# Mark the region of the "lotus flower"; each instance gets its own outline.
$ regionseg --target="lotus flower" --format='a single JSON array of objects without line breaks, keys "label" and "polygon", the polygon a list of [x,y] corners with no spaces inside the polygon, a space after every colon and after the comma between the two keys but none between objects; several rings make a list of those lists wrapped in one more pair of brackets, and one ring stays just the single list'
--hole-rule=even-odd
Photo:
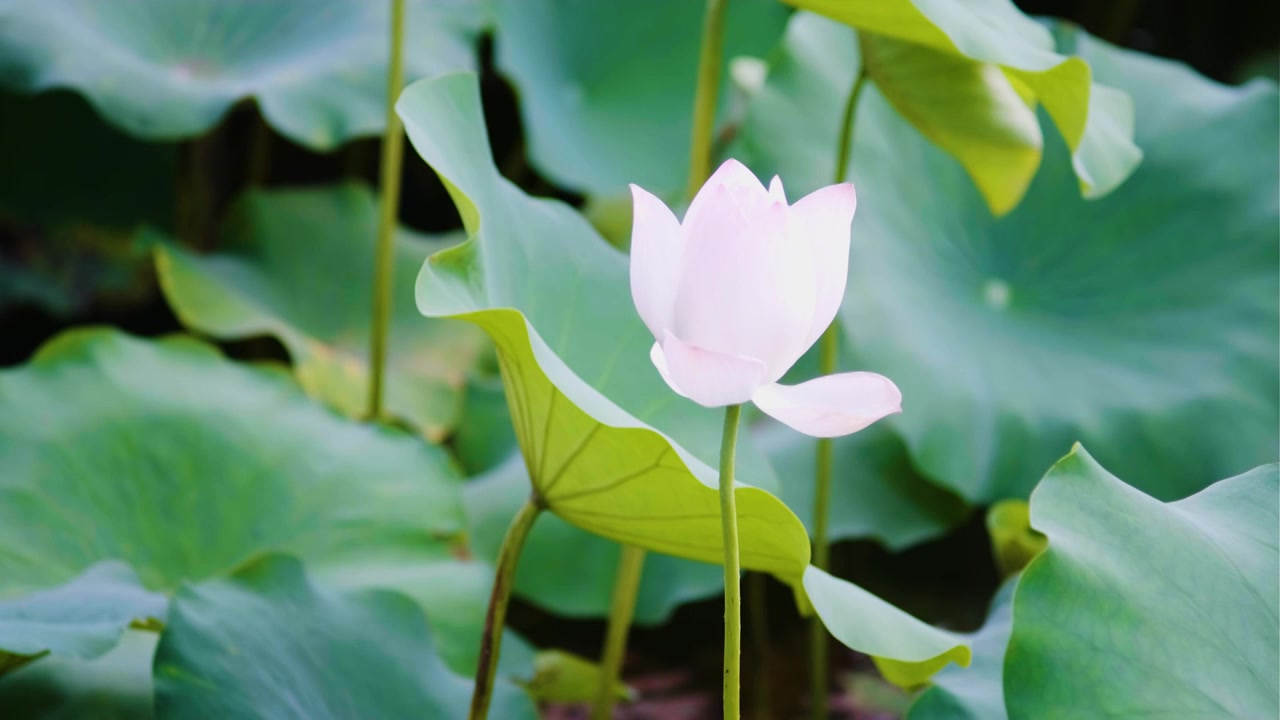
[{"label": "lotus flower", "polygon": [[833,437],[853,433],[900,409],[901,393],[891,380],[871,372],[838,373],[788,387],[777,382],[816,341],[836,316],[846,286],[851,224],[857,202],[853,185],[846,183],[825,187],[788,206],[781,180],[775,176],[767,190],[743,164],[729,159],[705,182],[680,222],[660,199],[633,184],[634,215],[630,279],[636,309],[656,339],[650,358],[672,390],[708,408],[754,402],[761,410],[797,430],[816,437]]}]

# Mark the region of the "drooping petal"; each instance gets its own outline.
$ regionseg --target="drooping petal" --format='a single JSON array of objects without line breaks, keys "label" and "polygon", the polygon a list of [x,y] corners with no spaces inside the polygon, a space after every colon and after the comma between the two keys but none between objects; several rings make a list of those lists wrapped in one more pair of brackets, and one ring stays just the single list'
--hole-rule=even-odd
[{"label": "drooping petal", "polygon": [[682,273],[676,299],[673,333],[687,342],[712,351],[755,358],[765,363],[769,382],[781,377],[799,355],[790,352],[803,341],[813,316],[815,294],[813,262],[808,244],[788,242],[789,210],[784,202],[774,202],[757,182],[755,189],[746,184],[722,185],[706,197],[696,216],[692,211],[683,224],[684,246]]},{"label": "drooping petal", "polygon": [[679,281],[683,248],[681,227],[674,215],[660,199],[633,184],[631,188],[633,199],[633,224],[630,267],[630,280],[633,299],[638,312],[656,340],[661,340],[664,331],[672,327],[672,313]]},{"label": "drooping petal", "polygon": [[847,280],[852,219],[856,209],[856,193],[852,184],[844,183],[822,188],[804,197],[790,208],[792,242],[806,242],[812,249],[814,259],[816,300],[806,339],[797,356],[801,355],[814,343],[835,317],[844,295]]},{"label": "drooping petal", "polygon": [[884,376],[867,372],[850,372],[825,376],[793,386],[770,384],[760,387],[751,399],[764,412],[802,433],[817,437],[835,437],[854,433],[889,415],[901,412],[901,393],[894,383]]},{"label": "drooping petal", "polygon": [[712,351],[686,343],[668,332],[664,337],[660,348],[656,346],[651,352],[651,359],[669,385],[678,393],[706,407],[719,407],[747,402],[762,382],[766,369],[764,363],[757,359]]}]

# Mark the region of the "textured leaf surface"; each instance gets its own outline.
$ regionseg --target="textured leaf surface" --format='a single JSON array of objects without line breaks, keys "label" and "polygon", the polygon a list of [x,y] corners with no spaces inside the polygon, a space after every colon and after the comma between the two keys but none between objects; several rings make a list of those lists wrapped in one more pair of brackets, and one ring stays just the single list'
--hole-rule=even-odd
[{"label": "textured leaf surface", "polygon": [[[1277,109],[1276,85],[1264,81],[1233,89],[1201,78],[1183,66],[1117,49],[1063,29],[1059,41],[1091,62],[1099,78],[1132,93],[1139,109],[1137,137],[1147,157],[1133,177],[1108,197],[1088,202],[1079,199],[1067,149],[1048,134],[1044,163],[1022,203],[1004,219],[993,218],[962,168],[899,118],[872,86],[865,92],[854,131],[852,176],[859,189],[848,289],[841,315],[851,362],[845,367],[884,372],[903,389],[904,413],[891,419],[922,473],[975,502],[1027,495],[1045,468],[1079,439],[1133,484],[1163,499],[1184,496],[1219,478],[1275,459],[1280,367],[1278,250]],[[799,192],[830,182],[841,99],[850,70],[840,63],[853,47],[846,27],[802,14],[789,27],[788,42],[748,111],[737,153],[761,175],[776,173]]]},{"label": "textured leaf surface", "polygon": [[[269,124],[292,140],[315,150],[333,149],[348,138],[379,133],[385,121],[390,2],[285,0],[257,2],[138,0],[110,4],[89,0],[4,1],[0,11],[0,84],[26,93],[67,86],[85,95],[104,117],[131,134],[148,139],[176,139],[200,135],[214,125],[233,103],[250,98],[256,100]],[[473,43],[485,20],[482,4],[468,0],[407,0],[403,75],[407,80],[473,66]]]},{"label": "textured leaf surface", "polygon": [[[169,244],[157,248],[157,268],[166,296],[183,323],[193,329],[226,340],[267,334],[277,336],[290,352],[298,379],[307,391],[351,417],[362,417],[367,411],[368,357],[377,212],[375,199],[366,188],[354,185],[315,190],[255,191],[241,198],[226,220],[218,253],[203,256]],[[463,400],[467,372],[488,344],[482,334],[463,322],[424,320],[413,306],[411,287],[425,257],[463,239],[459,236],[427,237],[401,228],[395,238],[395,292],[390,326],[385,404],[388,412],[422,429],[429,438],[439,441],[456,425]]]},{"label": "textured leaf surface", "polygon": [[[156,651],[155,670],[157,718],[296,717],[300,718],[405,717],[452,718],[465,716],[470,699],[472,682],[451,673],[435,654],[427,624],[419,607],[404,595],[378,590],[341,594],[310,584],[299,561],[286,556],[268,555],[241,568],[231,577],[182,587],[174,598],[168,626]],[[536,718],[536,712],[529,698],[516,687],[500,682],[491,712],[494,718]]]},{"label": "textured leaf surface", "polygon": [[1280,700],[1280,651],[1277,647],[1280,582],[1277,578],[1277,537],[1280,533],[1280,467],[1272,464],[1217,483],[1189,498],[1166,504],[1123,483],[1078,446],[1050,471],[1031,498],[1032,524],[1049,537],[1049,547],[1024,572],[1013,605],[1015,622],[1003,673],[1011,719],[1173,717],[1260,718],[1273,714]]}]

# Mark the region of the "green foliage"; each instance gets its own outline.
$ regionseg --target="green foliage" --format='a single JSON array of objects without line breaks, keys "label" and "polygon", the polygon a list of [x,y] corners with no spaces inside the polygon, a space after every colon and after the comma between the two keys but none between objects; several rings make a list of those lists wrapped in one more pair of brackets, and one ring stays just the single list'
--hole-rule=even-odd
[{"label": "green foliage", "polygon": [[[369,341],[377,208],[373,196],[362,186],[349,185],[329,189],[251,192],[242,197],[225,221],[219,252],[203,256],[157,239],[156,263],[161,285],[176,314],[190,328],[225,340],[272,334],[282,340],[292,357],[294,371],[305,390],[349,416],[359,417],[367,411]],[[387,401],[388,411],[421,429],[428,438],[439,441],[455,427],[462,405],[467,372],[487,348],[483,335],[464,323],[424,320],[414,309],[410,289],[425,257],[462,240],[456,235],[432,238],[401,229],[395,239],[395,283],[398,290],[391,317]]]},{"label": "green foliage", "polygon": [[1044,140],[1035,114],[997,66],[869,32],[860,36],[862,61],[869,80],[904,119],[963,165],[995,215],[1005,215],[1021,200],[1040,164]]},{"label": "green foliage", "polygon": [[[954,494],[924,478],[911,466],[903,442],[883,425],[876,425],[834,443],[833,469],[828,534],[833,539],[872,538],[893,550],[900,550],[941,535],[962,521],[969,512],[967,505]],[[780,479],[780,496],[805,524],[812,530],[816,452],[814,440],[774,421],[762,421],[754,432]]]},{"label": "green foliage", "polygon": [[[579,656],[560,650],[550,650],[538,653],[534,663],[535,675],[524,687],[537,701],[565,703],[590,701],[594,698],[602,680],[599,666]],[[622,700],[632,699],[633,693],[624,684],[614,681],[615,698]]]},{"label": "green foliage", "polygon": [[1018,578],[1011,578],[1003,584],[993,600],[984,625],[972,638],[973,659],[970,667],[962,670],[958,668],[945,668],[931,679],[931,686],[918,696],[907,711],[906,720],[1007,720],[1002,681],[1002,669],[1013,621],[1012,608]]},{"label": "green foliage", "polygon": [[1190,498],[1166,504],[1120,481],[1078,446],[1046,475],[1031,500],[1032,524],[1049,536],[1049,548],[1024,571],[1013,605],[1014,625],[1003,670],[1010,719],[1144,716],[1256,718],[1269,716],[1280,701],[1277,607],[1280,603],[1276,539],[1280,529],[1280,468],[1273,464],[1217,483]]},{"label": "green foliage", "polygon": [[[607,615],[621,546],[549,514],[539,518],[525,544],[515,580],[515,593],[548,611],[567,616],[601,617]],[[506,529],[530,490],[529,476],[519,457],[512,459],[462,488],[471,542],[479,556],[490,562],[496,560]],[[637,598],[634,621],[645,626],[664,622],[679,605],[719,593],[723,586],[723,572],[720,567],[661,554],[653,554],[646,558]]]},{"label": "green foliage", "polygon": [[115,647],[100,657],[87,661],[71,658],[51,656],[32,663],[0,678],[0,707],[5,709],[7,718],[39,718],[43,720],[150,720],[154,715],[152,660],[159,636],[152,632],[129,630],[123,634]]},{"label": "green foliage", "polygon": [[228,570],[259,552],[279,549],[296,553],[317,567],[339,572],[344,564],[363,565],[385,562],[430,562],[450,556],[450,538],[463,527],[457,477],[444,454],[401,432],[349,423],[311,403],[284,371],[233,364],[206,345],[183,337],[152,343],[97,329],[69,332],[44,347],[29,366],[0,374],[0,464],[7,469],[0,481],[0,576],[5,596],[62,583],[103,559],[128,561],[148,589],[166,590]]},{"label": "green foliage", "polygon": [[[281,0],[258,3],[229,3],[222,0],[145,0],[123,3],[100,3],[93,0],[46,0],[0,3],[0,85],[27,93],[68,86],[83,94],[106,119],[132,135],[154,141],[195,137],[210,129],[235,102],[253,98],[272,127],[295,142],[317,150],[331,150],[347,139],[378,133],[384,127],[390,3],[359,0],[331,0],[320,7],[311,0]],[[406,35],[415,41],[407,44],[404,60],[406,79],[473,66],[473,44],[486,19],[481,3],[408,0]]]},{"label": "green foliage", "polygon": [[[992,140],[1005,149],[1017,135],[1023,136],[1023,151],[1008,157],[1013,163],[1001,173],[1024,180],[1031,134],[1025,120],[1010,124],[1007,115],[1016,106],[1008,89],[1044,107],[1071,151],[1071,163],[1084,196],[1098,198],[1117,188],[1133,171],[1142,157],[1141,142],[1134,146],[1134,106],[1124,93],[1093,81],[1088,58],[1068,57],[1057,52],[1050,32],[1020,12],[1010,0],[978,0],[962,4],[924,0],[785,0],[794,5],[823,14],[871,34],[921,46],[919,56],[891,42],[892,55],[886,62],[906,60],[907,68],[896,69],[886,96],[920,129],[963,161],[987,193],[992,209],[1000,214],[1017,202],[1017,185],[1000,189],[991,170],[976,154],[984,144],[990,153]],[[940,108],[926,108],[904,94],[913,85],[946,81],[952,81],[948,89],[963,98],[963,103],[951,103],[937,94],[926,103],[952,105],[948,114]],[[1005,84],[988,71],[938,58],[936,53],[976,61],[1003,72]],[[981,109],[990,102],[1002,106],[1005,117]],[[945,129],[934,124],[940,116],[955,126]],[[872,40],[872,48],[883,49],[878,40]]]},{"label": "green foliage", "polygon": [[[311,584],[297,559],[270,554],[252,561],[229,577],[182,587],[174,597],[168,625],[155,656],[156,708],[158,718],[299,717],[311,718],[392,717],[464,717],[470,699],[471,682],[452,674],[434,654],[427,624],[420,609],[404,595],[378,590],[341,594]],[[504,686],[495,700],[495,718],[536,718],[536,713],[527,695],[511,686]]]},{"label": "green foliage", "polygon": [[1047,546],[1047,538],[1031,526],[1029,503],[1019,499],[1005,499],[994,504],[987,510],[986,525],[996,565],[1002,577],[1009,577],[1019,572]]},{"label": "green foliage", "polygon": [[[1147,157],[1134,176],[1104,199],[1079,199],[1069,150],[1050,138],[1042,167],[1020,206],[1005,218],[993,218],[962,168],[899,118],[872,85],[864,94],[854,130],[852,176],[860,192],[847,294],[841,316],[853,367],[886,373],[903,389],[904,413],[891,419],[921,471],[972,502],[1027,495],[1044,468],[1078,439],[1137,485],[1163,499],[1185,495],[1220,477],[1275,458],[1280,339],[1277,335],[1277,174],[1277,95],[1273,84],[1225,88],[1178,66],[1063,32],[1059,41],[1090,61],[1098,78],[1134,94],[1142,108],[1135,134]],[[802,192],[827,183],[832,175],[834,130],[852,70],[840,64],[854,52],[847,28],[804,14],[792,19],[785,50],[776,57],[766,84],[752,100],[738,153],[763,175],[778,172]]]},{"label": "green foliage", "polygon": [[[182,583],[219,576],[261,552],[285,550],[303,557],[314,574],[341,587],[390,587],[404,590],[427,610],[449,664],[459,671],[472,668],[493,570],[483,564],[457,561],[464,521],[458,491],[461,481],[445,453],[404,432],[346,421],[312,402],[283,370],[233,364],[205,344],[181,337],[152,343],[102,329],[69,332],[45,346],[28,366],[0,374],[0,512],[0,597],[20,598],[66,582],[103,560],[126,561],[149,590],[172,591]],[[26,653],[33,647],[55,647],[61,628],[47,621],[19,647],[0,634],[0,648]],[[83,607],[41,603],[50,620],[71,625]],[[93,631],[117,633],[137,611],[122,607],[114,625]],[[517,645],[509,667],[532,661]],[[100,618],[108,618],[109,606],[93,605]]]},{"label": "green foliage", "polygon": [[[704,3],[685,0],[646,0],[642,2],[600,2],[596,0],[497,0],[495,7],[497,59],[500,70],[511,78],[519,91],[532,164],[553,180],[571,189],[605,194],[625,190],[627,183],[636,183],[656,193],[681,193],[687,180],[697,68]],[[763,55],[779,37],[788,10],[773,0],[736,0],[728,3],[723,56],[725,61],[739,55]],[[727,73],[722,73],[721,119],[728,115]]]},{"label": "green foliage", "polygon": [[52,589],[0,602],[0,674],[23,659],[47,653],[85,659],[96,658],[110,650],[130,623],[163,620],[167,602],[163,595],[145,590],[132,570],[121,562],[107,561],[93,566],[72,581]]}]

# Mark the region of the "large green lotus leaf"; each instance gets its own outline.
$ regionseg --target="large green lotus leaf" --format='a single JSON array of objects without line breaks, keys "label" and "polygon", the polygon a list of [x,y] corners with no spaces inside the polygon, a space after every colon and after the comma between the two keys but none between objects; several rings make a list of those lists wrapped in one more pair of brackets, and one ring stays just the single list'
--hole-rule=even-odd
[{"label": "large green lotus leaf", "polygon": [[1014,625],[1004,668],[1005,695],[1010,718],[1071,718],[1170,717],[1261,718],[1274,714],[1280,699],[1280,650],[1277,645],[1280,586],[1276,540],[1280,529],[1280,466],[1273,464],[1219,482],[1188,498],[1167,504],[1123,483],[1079,446],[1051,469],[1031,498],[1032,524],[1049,537],[1049,546],[1024,572],[1013,603]]},{"label": "large green lotus leaf", "polygon": [[[798,7],[813,11],[865,31],[1000,68],[1017,89],[1038,101],[1047,111],[1071,151],[1071,164],[1084,197],[1098,198],[1114,190],[1132,173],[1143,157],[1142,143],[1134,144],[1134,105],[1124,93],[1095,82],[1087,60],[1058,53],[1049,30],[1019,11],[1011,0],[973,0],[961,4],[945,0],[784,0]],[[936,62],[922,83],[937,83],[942,75]],[[958,82],[950,89],[935,87],[937,92],[956,92],[963,84],[973,86],[974,78]],[[978,146],[968,148],[961,156],[977,162]],[[1002,129],[1026,134],[1023,122]],[[969,124],[968,110],[959,113],[959,124]],[[953,142],[941,143],[952,151],[959,146]],[[901,110],[912,105],[896,103]],[[975,81],[990,82],[994,77]],[[1013,106],[1002,101],[1007,110]]]},{"label": "large green lotus leaf", "polygon": [[[312,718],[394,717],[463,718],[470,701],[471,681],[453,674],[434,654],[430,632],[420,608],[406,596],[381,589],[346,594],[318,587],[308,580],[298,559],[268,554],[237,570],[232,577],[183,586],[175,596],[155,658],[156,715],[160,718],[236,718],[285,717]],[[512,685],[500,683],[492,712],[495,718],[535,718],[537,713],[527,695]]]},{"label": "large green lotus leaf", "polygon": [[[1064,43],[1094,64],[1098,77],[1133,93],[1139,108],[1137,133],[1147,158],[1131,179],[1108,197],[1086,203],[1077,196],[1067,148],[1050,138],[1041,170],[1020,206],[1004,219],[993,218],[961,166],[922,138],[868,86],[857,115],[852,168],[860,197],[842,324],[854,367],[885,372],[903,389],[905,413],[892,419],[922,472],[975,502],[1027,494],[1044,468],[1078,439],[1150,494],[1168,499],[1195,491],[1222,476],[1274,459],[1280,346],[1277,334],[1278,255],[1277,92],[1270,82],[1230,89],[1199,77],[1185,67],[1114,48],[1080,35],[1063,35]],[[846,71],[838,62],[852,42],[845,28],[811,16],[798,16],[764,88],[754,97],[738,150],[759,174],[778,172],[789,186],[805,189],[830,182],[835,155],[822,124],[837,125]]]},{"label": "large green lotus leaf", "polygon": [[149,590],[169,591],[185,580],[198,580],[225,572],[260,552],[281,549],[301,555],[324,580],[350,587],[401,587],[402,583],[428,612],[450,666],[466,672],[473,668],[492,568],[455,559],[464,522],[458,488],[462,482],[446,453],[409,433],[348,421],[313,403],[283,369],[251,367],[229,362],[208,345],[184,338],[149,343],[105,329],[71,331],[46,345],[27,366],[0,374],[0,541],[0,597],[15,597],[61,584],[104,559],[127,561]]},{"label": "large green lotus leaf", "polygon": [[[647,0],[643,2],[600,2],[596,0],[499,0],[495,5],[497,63],[501,71],[512,79],[519,93],[531,160],[539,170],[562,186],[604,195],[624,190],[630,181],[659,193],[680,192],[687,180],[693,109],[705,3],[686,0]],[[739,55],[761,56],[771,48],[780,34],[789,10],[773,0],[734,0],[727,4],[722,62]],[[722,71],[720,114],[723,119],[729,84]]]},{"label": "large green lotus leaf", "polygon": [[868,78],[900,115],[934,143],[957,159],[966,168],[994,215],[1005,215],[1021,200],[1040,164],[1043,139],[1036,115],[997,66],[882,35],[869,33],[858,36]]},{"label": "large green lotus leaf", "polygon": [[93,566],[69,582],[49,590],[0,601],[0,671],[27,658],[45,653],[84,659],[96,658],[110,650],[130,623],[163,620],[167,601],[163,595],[144,589],[132,569],[117,561],[106,561]]},{"label": "large green lotus leaf", "polygon": [[159,638],[156,633],[137,630],[126,630],[114,648],[102,656],[87,661],[68,657],[46,657],[0,678],[0,707],[6,720],[148,720],[153,717],[152,659]]},{"label": "large green lotus leaf", "polygon": [[[899,550],[938,536],[963,521],[969,511],[968,506],[951,492],[930,482],[913,469],[902,441],[883,425],[875,425],[853,435],[833,440],[833,464],[827,535],[831,540],[873,538],[892,550]],[[771,420],[765,420],[754,432],[780,479],[780,495],[812,532],[816,444],[813,439]]]},{"label": "large green lotus leaf", "polygon": [[1012,604],[1018,578],[1011,578],[1003,584],[993,600],[985,622],[981,629],[972,636],[973,662],[968,669],[945,668],[930,679],[931,686],[918,696],[907,711],[906,720],[1006,720],[1002,675],[1003,663],[1012,628]]},{"label": "large green lotus leaf", "polygon": [[148,589],[171,590],[182,580],[199,579],[230,569],[257,552],[279,548],[296,552],[321,569],[388,560],[427,562],[449,556],[449,537],[461,530],[460,479],[444,453],[403,432],[349,422],[313,404],[283,370],[242,366],[228,361],[209,345],[183,338],[151,343],[102,328],[68,332],[43,347],[28,366],[0,373],[0,504],[0,595],[12,595],[64,582],[102,559],[120,559],[132,566]]},{"label": "large green lotus leaf", "polygon": [[[557,201],[531,199],[497,173],[488,149],[476,77],[458,74],[415,83],[397,104],[412,143],[448,186],[472,237],[464,244],[433,256],[424,267],[417,286],[419,307],[426,315],[461,317],[482,326],[495,341],[513,419],[536,501],[570,524],[607,538],[690,559],[716,563],[723,561],[715,473],[698,458],[715,455],[718,414],[675,399],[647,361],[648,334],[630,306],[625,258],[597,236],[583,218]],[[875,616],[884,634],[836,633],[853,647],[899,661],[899,677],[918,682],[950,659],[965,660],[964,641],[933,629],[851,584],[832,578],[821,586],[820,613],[828,624],[850,627],[853,617]],[[762,489],[742,484],[736,490],[743,567],[772,573],[796,586],[810,584],[809,541],[803,525],[782,502]],[[745,437],[739,448],[743,476],[768,471]],[[663,434],[636,418],[644,417],[672,435]],[[698,455],[672,439],[685,439]]]},{"label": "large green lotus leaf", "polygon": [[[176,139],[200,135],[215,124],[231,105],[243,99],[256,99],[266,120],[283,135],[314,150],[333,149],[348,138],[379,133],[384,126],[391,3],[356,0],[245,2],[241,0],[140,0],[107,4],[94,0],[0,1],[0,85],[29,93],[63,86],[83,93],[106,119],[133,135],[149,139]],[[404,77],[411,79],[474,66],[474,42],[486,20],[482,4],[468,1],[407,0],[404,55]]]},{"label": "large green lotus leaf", "polygon": [[[156,257],[161,286],[176,313],[188,327],[219,338],[234,339],[266,334],[277,336],[289,350],[300,382],[308,392],[354,418],[367,413],[368,360],[377,210],[374,196],[363,186],[349,185],[325,189],[251,192],[238,201],[226,220],[218,253],[202,256],[169,244],[157,244]],[[410,290],[426,256],[463,239],[458,234],[434,238],[401,229],[395,237],[395,303],[390,317],[386,397],[387,411],[420,427],[429,438],[439,441],[455,426],[460,412],[468,370],[488,345],[484,335],[465,323],[424,320],[414,307]]]},{"label": "large green lotus leaf", "polygon": [[[603,617],[608,615],[621,546],[580,529],[555,516],[539,518],[525,544],[516,576],[515,593],[550,612],[571,617]],[[462,489],[472,547],[484,560],[496,560],[507,528],[529,491],[529,476],[518,456],[480,477],[472,480]],[[674,609],[687,602],[719,594],[723,587],[723,569],[717,565],[690,561],[668,555],[651,554],[646,557],[634,612],[634,622],[641,625],[660,624],[669,618]]]}]

